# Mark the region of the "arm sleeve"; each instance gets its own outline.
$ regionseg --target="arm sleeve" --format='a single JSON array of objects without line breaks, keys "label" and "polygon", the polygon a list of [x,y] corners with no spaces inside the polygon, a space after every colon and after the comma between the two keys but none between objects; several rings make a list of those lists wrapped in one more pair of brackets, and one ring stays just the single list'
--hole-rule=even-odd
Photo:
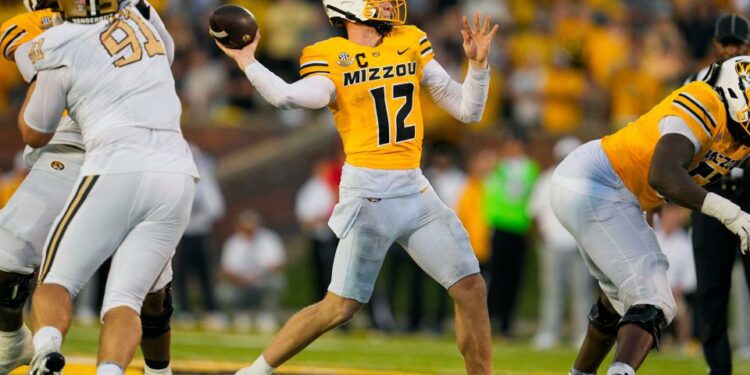
[{"label": "arm sleeve", "polygon": [[488,95],[490,78],[490,70],[477,70],[470,67],[462,85],[452,79],[441,65],[436,60],[430,60],[425,66],[421,85],[427,87],[432,98],[439,106],[459,121],[466,123],[477,122],[481,120]]},{"label": "arm sleeve", "polygon": [[258,61],[249,65],[245,69],[245,73],[247,77],[260,94],[273,106],[286,109],[291,108],[299,108],[320,109],[325,107],[335,98],[336,90],[334,83],[327,77],[319,75],[312,75],[304,78],[294,83],[289,84],[269,70]]},{"label": "arm sleeve", "polygon": [[679,134],[684,136],[690,140],[695,149],[694,154],[698,154],[702,147],[700,142],[691,128],[678,116],[668,116],[661,119],[659,123],[659,129],[662,136],[669,134]]},{"label": "arm sleeve", "polygon": [[23,114],[25,120],[29,127],[39,132],[49,134],[54,132],[59,122],[66,105],[67,88],[69,76],[67,67],[58,69],[41,71],[38,75],[35,89],[30,98]]}]

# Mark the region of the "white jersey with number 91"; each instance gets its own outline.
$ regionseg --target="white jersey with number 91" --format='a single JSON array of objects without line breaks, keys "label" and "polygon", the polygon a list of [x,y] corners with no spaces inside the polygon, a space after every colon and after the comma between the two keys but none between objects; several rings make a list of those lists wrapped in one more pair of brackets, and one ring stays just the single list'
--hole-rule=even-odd
[{"label": "white jersey with number 91", "polygon": [[32,41],[28,54],[17,54],[17,58],[29,58],[36,71],[67,67],[71,85],[67,95],[69,113],[80,125],[84,133],[92,135],[104,128],[124,126],[138,126],[156,129],[179,129],[180,104],[174,88],[174,81],[163,44],[158,38],[156,30],[133,7],[121,10],[115,19],[91,25],[66,22],[45,32]]},{"label": "white jersey with number 91", "polygon": [[[128,171],[133,169],[152,170],[147,159],[140,154],[130,155],[130,161],[119,158],[118,165],[102,158],[112,158],[110,150],[115,149],[123,150],[123,142],[137,142],[140,137],[133,133],[145,129],[175,133],[181,140],[180,121],[181,109],[164,44],[159,39],[156,29],[132,6],[128,6],[112,18],[93,24],[79,24],[68,22],[48,30],[15,53],[19,67],[30,66],[37,72],[60,69],[66,76],[66,107],[72,119],[80,125],[87,154],[82,173],[96,174]],[[180,172],[193,174],[192,160],[182,162],[184,153],[179,150],[179,157],[165,157],[175,165],[186,166]],[[165,141],[165,147],[182,149],[180,142],[172,139]],[[123,167],[124,162],[130,165],[138,164],[147,168],[133,168]],[[159,144],[149,144],[148,149],[160,148]]]}]

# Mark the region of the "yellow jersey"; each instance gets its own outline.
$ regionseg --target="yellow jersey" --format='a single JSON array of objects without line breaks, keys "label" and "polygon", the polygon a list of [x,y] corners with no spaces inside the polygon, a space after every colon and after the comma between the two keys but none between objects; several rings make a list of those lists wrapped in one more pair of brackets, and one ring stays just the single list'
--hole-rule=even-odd
[{"label": "yellow jersey", "polygon": [[14,51],[21,45],[33,39],[48,29],[63,22],[62,18],[60,14],[49,9],[35,11],[19,14],[5,22],[0,27],[0,51],[2,51],[3,57],[8,60],[14,60]]},{"label": "yellow jersey", "polygon": [[722,175],[726,175],[750,153],[750,148],[734,140],[727,127],[727,115],[724,103],[717,92],[705,82],[698,81],[686,85],[674,91],[647,113],[617,132],[602,139],[602,146],[616,172],[629,190],[635,194],[644,210],[649,210],[661,206],[665,200],[648,184],[648,176],[654,149],[661,136],[659,125],[660,120],[668,116],[678,116],[687,124],[699,142],[701,146],[689,165],[688,170],[694,181],[703,186],[717,181]]},{"label": "yellow jersey", "polygon": [[336,86],[336,99],[328,106],[333,114],[336,127],[342,139],[347,163],[359,167],[378,169],[412,169],[420,166],[424,128],[420,100],[420,83],[425,65],[434,58],[431,44],[424,32],[413,26],[396,26],[390,34],[384,37],[382,43],[375,47],[363,46],[338,36],[306,47],[302,53],[300,71],[302,77],[320,75],[328,77]]}]

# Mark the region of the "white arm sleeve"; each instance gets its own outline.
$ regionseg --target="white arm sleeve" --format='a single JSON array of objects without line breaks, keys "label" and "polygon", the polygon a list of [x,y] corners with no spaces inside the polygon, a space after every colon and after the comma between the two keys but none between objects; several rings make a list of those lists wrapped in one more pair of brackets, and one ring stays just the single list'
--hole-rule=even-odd
[{"label": "white arm sleeve", "polygon": [[679,134],[688,138],[693,145],[695,150],[694,154],[697,155],[701,148],[701,144],[693,132],[685,122],[679,116],[666,116],[660,120],[659,125],[661,136],[668,134]]},{"label": "white arm sleeve", "polygon": [[317,109],[324,108],[335,99],[336,93],[336,89],[334,83],[328,78],[318,75],[309,76],[293,83],[289,84],[269,70],[258,61],[249,65],[245,69],[245,73],[247,77],[260,94],[273,106],[286,109],[291,108],[301,108]]},{"label": "white arm sleeve", "polygon": [[48,134],[54,133],[66,106],[66,98],[68,89],[69,75],[68,68],[64,67],[53,70],[44,70],[38,73],[36,83],[36,87],[29,100],[23,114],[25,120],[29,127],[39,132]]},{"label": "white arm sleeve", "polygon": [[427,87],[432,98],[439,106],[458,120],[465,123],[477,122],[481,120],[488,95],[490,76],[490,69],[480,70],[469,68],[463,84],[454,81],[440,64],[432,59],[424,68],[421,84]]}]

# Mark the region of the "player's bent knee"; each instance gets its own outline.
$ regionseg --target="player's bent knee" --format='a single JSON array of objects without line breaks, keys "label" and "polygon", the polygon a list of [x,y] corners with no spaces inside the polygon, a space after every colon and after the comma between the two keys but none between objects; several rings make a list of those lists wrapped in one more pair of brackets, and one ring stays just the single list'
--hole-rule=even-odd
[{"label": "player's bent knee", "polygon": [[354,300],[344,299],[344,301],[341,305],[338,311],[336,318],[336,324],[343,324],[351,320],[359,309],[360,309],[361,305],[360,303]]},{"label": "player's bent knee", "polygon": [[171,330],[171,318],[174,312],[171,285],[171,283],[164,288],[156,292],[148,294],[144,301],[141,311],[141,321],[143,336],[146,339],[159,337]]},{"label": "player's bent knee", "polygon": [[622,318],[617,327],[621,327],[628,324],[634,324],[652,335],[654,339],[654,345],[658,351],[662,331],[667,324],[663,311],[658,307],[651,305],[635,305],[630,308]]},{"label": "player's bent knee", "polygon": [[329,293],[322,302],[331,316],[333,325],[340,325],[345,323],[352,319],[355,314],[360,308],[362,304],[356,300],[339,296]]},{"label": "player's bent knee", "polygon": [[607,303],[600,297],[590,310],[588,318],[591,325],[597,330],[606,335],[615,336],[619,327],[620,321],[622,317]]},{"label": "player's bent knee", "polygon": [[487,290],[486,283],[480,274],[474,274],[461,279],[448,289],[449,294],[458,302],[465,299],[474,300],[486,301],[487,297]]},{"label": "player's bent knee", "polygon": [[102,308],[100,314],[101,319],[105,318],[108,312],[120,308],[128,308],[140,315],[141,309],[142,311],[143,300],[129,294],[123,293],[117,293],[115,292],[105,296],[102,304]]},{"label": "player's bent knee", "polygon": [[31,293],[33,285],[34,274],[25,275],[0,271],[0,307],[9,310],[14,311],[22,309]]}]

